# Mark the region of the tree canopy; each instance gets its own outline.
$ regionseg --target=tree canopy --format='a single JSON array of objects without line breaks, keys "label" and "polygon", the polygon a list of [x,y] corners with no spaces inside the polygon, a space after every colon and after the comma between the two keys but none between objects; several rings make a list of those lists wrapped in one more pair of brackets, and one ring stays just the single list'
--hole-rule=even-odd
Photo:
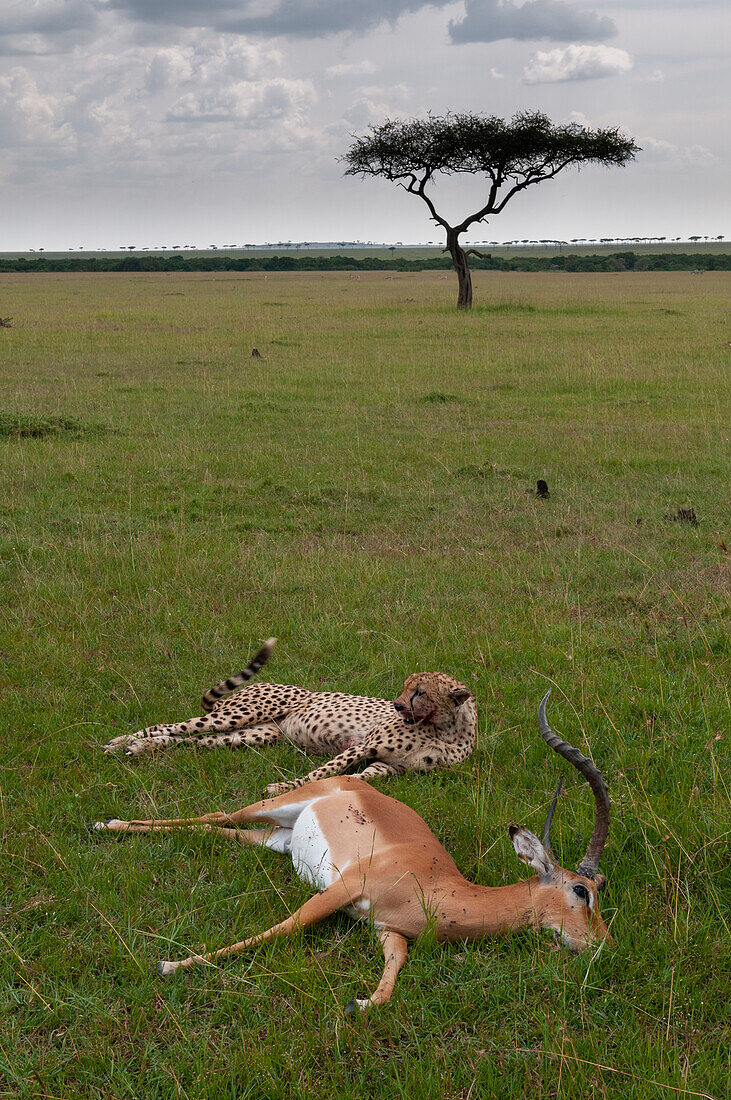
[{"label": "tree canopy", "polygon": [[[466,254],[459,244],[459,236],[472,225],[502,211],[515,195],[532,185],[553,178],[568,166],[596,163],[606,166],[622,166],[633,159],[639,147],[616,128],[592,130],[575,123],[556,125],[541,112],[519,112],[510,121],[494,116],[454,112],[442,116],[428,115],[425,119],[389,120],[370,127],[368,134],[356,138],[343,159],[347,165],[345,175],[379,176],[396,183],[425,202],[434,221],[445,229],[450,253],[460,281],[460,307],[471,305],[471,286]],[[487,177],[487,195],[483,205],[454,226],[438,213],[427,188],[435,175],[481,174]]]}]

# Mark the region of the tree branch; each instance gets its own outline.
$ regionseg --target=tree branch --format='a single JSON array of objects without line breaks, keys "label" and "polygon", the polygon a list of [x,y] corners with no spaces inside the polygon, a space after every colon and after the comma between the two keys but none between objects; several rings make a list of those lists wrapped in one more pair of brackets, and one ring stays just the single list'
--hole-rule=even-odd
[{"label": "tree branch", "polygon": [[497,196],[498,191],[500,184],[500,178],[498,174],[492,181],[487,202],[478,212],[465,219],[459,226],[455,227],[457,233],[460,234],[468,229],[473,223],[482,221],[487,215],[494,212],[493,205]]},{"label": "tree branch", "polygon": [[530,178],[526,177],[522,182],[515,185],[508,192],[494,209],[492,213],[499,214],[504,208],[508,202],[515,194],[533,184],[554,178],[562,169],[568,166],[572,162],[574,158],[570,158],[556,166],[552,171],[534,175]]},{"label": "tree branch", "polygon": [[425,192],[425,188],[433,173],[433,169],[427,169],[422,179],[419,181],[416,176],[412,174],[410,182],[406,190],[413,194],[418,195],[426,204],[434,221],[439,224],[448,232],[451,228],[447,222],[438,214],[434,205],[430,198]]}]

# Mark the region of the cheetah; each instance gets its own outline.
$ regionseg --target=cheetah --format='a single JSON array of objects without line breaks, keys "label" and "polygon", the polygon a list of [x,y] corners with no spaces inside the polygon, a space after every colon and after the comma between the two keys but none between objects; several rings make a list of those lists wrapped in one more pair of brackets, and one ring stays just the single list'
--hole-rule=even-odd
[{"label": "cheetah", "polygon": [[327,763],[298,779],[269,784],[265,791],[272,797],[314,781],[351,771],[366,764],[359,777],[369,779],[410,771],[427,771],[465,761],[474,748],[476,733],[476,708],[473,692],[450,676],[438,672],[409,675],[400,695],[395,701],[265,683],[243,686],[265,666],[277,639],[269,639],[245,669],[207,691],[202,700],[205,716],[178,723],[153,725],[135,734],[113,738],[103,749],[108,753],[120,751],[131,757],[172,745],[193,744],[203,748],[265,746],[284,739],[308,752],[332,757]]}]

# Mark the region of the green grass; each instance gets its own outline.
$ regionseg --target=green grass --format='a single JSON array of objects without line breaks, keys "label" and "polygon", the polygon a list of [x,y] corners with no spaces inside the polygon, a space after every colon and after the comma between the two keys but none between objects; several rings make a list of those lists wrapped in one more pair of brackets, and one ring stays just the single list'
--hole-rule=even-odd
[{"label": "green grass", "polygon": [[[510,1097],[723,1097],[729,1080],[728,988],[731,977],[729,843],[729,339],[722,312],[729,278],[722,274],[532,275],[476,273],[476,309],[457,315],[451,275],[368,275],[356,281],[337,275],[1,276],[0,314],[13,316],[13,328],[0,330],[0,424],[75,424],[75,430],[1,433],[0,528],[4,729],[2,756],[0,1096],[5,1097]],[[545,937],[529,934],[466,946],[414,945],[390,1005],[357,1020],[342,1014],[348,1000],[378,983],[381,955],[373,932],[340,916],[300,936],[165,982],[149,972],[155,961],[221,946],[274,923],[308,896],[284,858],[188,835],[91,842],[83,823],[102,817],[173,816],[243,805],[275,777],[302,774],[303,756],[286,745],[261,753],[177,751],[135,763],[102,756],[101,744],[118,733],[195,714],[202,691],[239,667],[270,633],[280,639],[267,679],[393,698],[411,670],[443,668],[475,688],[480,716],[479,750],[458,770],[380,784],[421,812],[469,876],[492,885],[521,875],[505,830],[511,819],[539,829],[560,765],[536,736],[536,704],[550,682],[552,726],[595,758],[609,781],[615,813],[602,867],[610,879],[602,904],[615,941],[597,957],[553,953]],[[592,811],[587,788],[571,775],[555,826],[557,852],[573,868],[588,841]],[[699,525],[677,522],[678,509],[691,507]],[[548,501],[532,494],[538,477],[549,482]]]}]

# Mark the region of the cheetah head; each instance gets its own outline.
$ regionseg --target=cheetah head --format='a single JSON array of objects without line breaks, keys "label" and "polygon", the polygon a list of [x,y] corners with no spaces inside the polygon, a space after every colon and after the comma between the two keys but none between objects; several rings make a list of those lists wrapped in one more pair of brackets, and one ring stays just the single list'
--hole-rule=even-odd
[{"label": "cheetah head", "polygon": [[443,724],[450,725],[454,722],[456,711],[469,700],[473,700],[473,695],[466,687],[443,673],[417,673],[408,677],[401,694],[394,702],[394,706],[405,723],[409,725],[428,723],[439,726]]}]

